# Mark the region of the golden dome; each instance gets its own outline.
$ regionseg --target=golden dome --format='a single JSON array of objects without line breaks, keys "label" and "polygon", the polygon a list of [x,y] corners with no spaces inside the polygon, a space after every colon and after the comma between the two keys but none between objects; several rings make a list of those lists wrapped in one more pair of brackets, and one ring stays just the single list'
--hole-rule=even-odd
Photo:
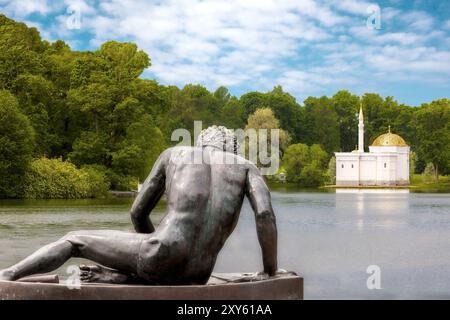
[{"label": "golden dome", "polygon": [[408,146],[402,137],[396,134],[392,133],[391,134],[390,127],[389,125],[389,129],[388,133],[383,134],[379,136],[373,141],[372,146]]}]

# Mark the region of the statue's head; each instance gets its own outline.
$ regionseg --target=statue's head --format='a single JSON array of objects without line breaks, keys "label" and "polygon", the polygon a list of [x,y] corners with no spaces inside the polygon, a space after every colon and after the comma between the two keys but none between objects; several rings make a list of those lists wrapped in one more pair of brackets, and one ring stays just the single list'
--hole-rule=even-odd
[{"label": "statue's head", "polygon": [[216,126],[214,125],[202,130],[198,138],[197,143],[197,147],[210,146],[215,147],[221,150],[229,152],[236,154],[238,153],[239,145],[236,136],[232,130],[230,130],[223,126]]}]

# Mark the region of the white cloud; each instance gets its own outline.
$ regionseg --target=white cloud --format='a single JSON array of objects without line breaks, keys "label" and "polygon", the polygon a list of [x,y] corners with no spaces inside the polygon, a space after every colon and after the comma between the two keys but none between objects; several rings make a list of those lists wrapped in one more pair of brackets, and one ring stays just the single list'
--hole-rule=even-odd
[{"label": "white cloud", "polygon": [[352,14],[368,16],[368,14],[370,10],[370,8],[374,6],[378,6],[379,5],[375,2],[371,2],[358,0],[347,0],[333,1],[334,0],[330,1],[332,5],[338,9]]},{"label": "white cloud", "polygon": [[441,51],[434,48],[426,47],[407,48],[396,46],[387,46],[380,48],[379,52],[371,52],[366,57],[367,62],[372,64],[374,68],[395,74],[398,73],[404,73],[410,76],[416,74],[416,77],[423,78],[431,73],[450,75],[450,52]]},{"label": "white cloud", "polygon": [[122,1],[112,0],[99,6],[97,15],[84,19],[83,28],[93,33],[94,37],[90,44],[97,45],[108,39],[126,39],[137,42],[139,46],[149,53],[153,62],[152,71],[158,79],[166,83],[183,84],[189,82],[207,82],[211,85],[233,84],[237,85],[249,79],[257,79],[270,70],[281,60],[295,56],[297,51],[308,43],[326,40],[332,36],[332,32],[328,31],[325,26],[330,26],[345,21],[345,17],[335,15],[329,8],[323,7],[311,0],[301,2],[292,0],[280,2],[276,1],[234,0],[199,1],[195,0],[169,1],[157,5],[142,1]]},{"label": "white cloud", "polygon": [[[108,39],[136,42],[138,46],[149,54],[152,60],[152,67],[145,72],[145,76],[154,77],[162,83],[181,85],[188,83],[201,83],[212,89],[221,85],[258,90],[270,89],[273,85],[280,84],[302,96],[309,94],[323,94],[326,88],[341,88],[349,86],[358,90],[401,79],[418,79],[425,82],[441,81],[450,75],[449,39],[450,19],[440,24],[440,31],[434,28],[439,24],[428,13],[417,10],[400,10],[396,4],[381,8],[382,30],[371,30],[366,27],[366,19],[370,14],[367,10],[377,2],[353,0],[332,1],[328,0],[178,0],[157,1],[131,0],[112,0],[99,2],[92,0],[68,0],[57,2],[42,0],[8,1],[0,0],[1,10],[14,17],[26,17],[32,13],[43,15],[53,14],[54,20],[45,31],[44,25],[35,24],[50,39],[62,38],[77,48],[81,47],[82,40],[76,37],[80,32],[93,35],[89,40],[90,49],[95,49]],[[66,28],[68,14],[66,8],[71,5],[80,8],[82,17],[81,31],[74,31]]]},{"label": "white cloud", "polygon": [[54,4],[48,0],[22,0],[18,1],[0,0],[0,6],[2,7],[2,11],[11,16],[22,18],[26,17],[33,13],[37,13],[43,15],[47,14],[53,11]]},{"label": "white cloud", "polygon": [[390,22],[398,17],[402,12],[401,10],[391,7],[386,7],[381,8],[381,19],[383,23],[386,22]]},{"label": "white cloud", "polygon": [[398,18],[403,21],[406,25],[406,28],[409,29],[417,30],[426,32],[432,28],[434,23],[434,19],[430,15],[425,12],[419,11],[408,11],[410,12],[405,12],[398,15]]},{"label": "white cloud", "polygon": [[440,31],[431,31],[423,33],[408,29],[405,29],[405,31],[393,32],[384,31],[382,30],[370,29],[365,26],[358,26],[350,27],[348,32],[361,41],[365,42],[368,44],[374,44],[397,43],[404,45],[421,45],[426,42],[431,40],[445,36],[445,34]]}]

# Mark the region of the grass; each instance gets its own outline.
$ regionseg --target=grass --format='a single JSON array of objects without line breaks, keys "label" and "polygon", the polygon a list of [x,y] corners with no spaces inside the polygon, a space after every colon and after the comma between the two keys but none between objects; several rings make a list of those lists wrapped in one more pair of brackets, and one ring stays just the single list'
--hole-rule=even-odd
[{"label": "grass", "polygon": [[422,175],[418,174],[414,174],[411,178],[410,182],[415,191],[422,192],[450,192],[450,176],[439,176],[437,181],[434,177],[427,178]]}]

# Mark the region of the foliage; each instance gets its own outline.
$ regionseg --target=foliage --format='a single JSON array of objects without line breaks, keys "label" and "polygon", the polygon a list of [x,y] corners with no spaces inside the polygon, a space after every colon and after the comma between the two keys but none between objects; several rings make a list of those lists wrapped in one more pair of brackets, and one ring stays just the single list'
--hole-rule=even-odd
[{"label": "foliage", "polygon": [[326,173],[317,161],[312,161],[312,162],[306,165],[302,170],[300,174],[300,178],[298,182],[303,186],[308,187],[316,187],[322,185],[326,180]]},{"label": "foliage", "polygon": [[340,144],[340,136],[338,115],[337,114],[333,107],[333,103],[331,99],[326,97],[316,98],[310,97],[305,100],[305,130],[306,128],[305,137],[305,141],[309,146],[315,143],[321,145],[329,154],[340,149],[339,142]]},{"label": "foliage", "polygon": [[138,183],[143,182],[137,178],[132,176],[115,173],[114,171],[110,170],[108,173],[108,178],[111,182],[112,189],[114,190],[121,191],[136,191],[138,187]]},{"label": "foliage", "polygon": [[415,126],[418,144],[418,156],[425,161],[433,164],[435,170],[436,180],[439,172],[450,173],[449,163],[450,155],[450,99],[441,99],[432,102],[429,104],[424,104],[415,112]]},{"label": "foliage", "polygon": [[414,151],[410,151],[409,158],[409,170],[410,178],[415,174],[416,170],[416,164],[418,159],[417,155]]},{"label": "foliage", "polygon": [[436,169],[433,163],[429,162],[426,166],[423,173],[422,172],[422,177],[424,182],[431,182],[437,180]]},{"label": "foliage", "polygon": [[328,183],[332,184],[333,186],[336,182],[336,160],[335,156],[334,156],[330,158],[328,165],[327,175],[328,179]]},{"label": "foliage", "polygon": [[285,168],[287,175],[287,179],[289,182],[293,182],[303,186],[312,187],[322,185],[326,180],[327,175],[326,172],[327,153],[323,150],[321,146],[316,144],[310,147],[305,144],[293,144],[288,147],[283,158],[283,167]]},{"label": "foliage", "polygon": [[360,104],[360,100],[358,96],[354,95],[349,92],[345,90],[341,90],[334,95],[331,100],[332,100],[333,108],[337,116],[339,125],[340,149],[344,151],[349,151],[353,150],[355,146],[355,142],[358,138],[358,119],[356,115],[359,110]]},{"label": "foliage", "polygon": [[59,198],[70,199],[96,197],[105,195],[109,187],[106,177],[101,171],[97,171],[94,167],[89,167],[78,169],[72,163],[58,159],[50,159],[42,157],[31,162],[30,167],[25,176],[24,198],[42,199]]},{"label": "foliage", "polygon": [[5,90],[0,90],[0,198],[19,197],[21,194],[21,189],[23,185],[23,177],[31,160],[34,144],[34,131],[28,118],[19,111],[17,99],[12,94]]},{"label": "foliage", "polygon": [[110,188],[111,182],[108,176],[108,170],[104,167],[100,165],[85,165],[80,170],[81,172],[87,174],[89,188],[87,193],[87,197],[95,197],[95,198],[107,196],[107,193]]},{"label": "foliage", "polygon": [[260,109],[257,109],[253,114],[249,116],[247,124],[245,128],[246,130],[251,129],[256,129],[258,136],[258,142],[259,140],[259,129],[266,129],[268,137],[267,138],[269,145],[275,143],[269,139],[272,135],[272,129],[279,129],[279,145],[281,154],[286,148],[289,144],[291,138],[288,133],[284,130],[280,128],[279,120],[275,117],[273,111],[268,108],[264,108]]}]

